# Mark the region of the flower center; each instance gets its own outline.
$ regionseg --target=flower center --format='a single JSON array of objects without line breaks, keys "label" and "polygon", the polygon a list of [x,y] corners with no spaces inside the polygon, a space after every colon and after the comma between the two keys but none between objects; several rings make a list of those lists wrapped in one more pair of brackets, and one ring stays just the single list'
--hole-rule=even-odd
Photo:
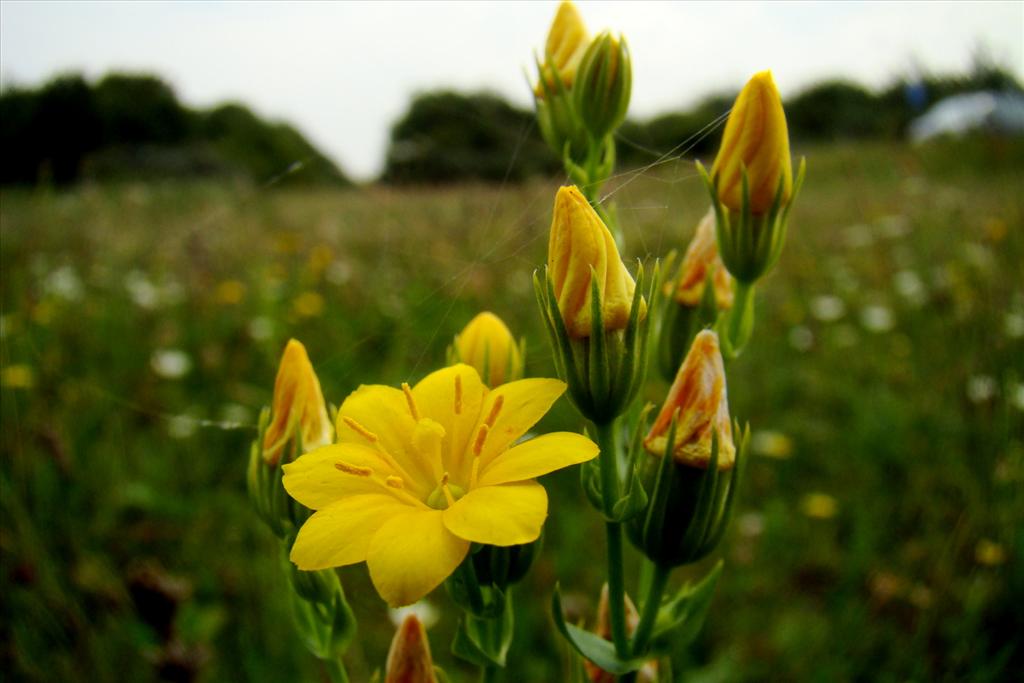
[{"label": "flower center", "polygon": [[428,496],[426,503],[429,507],[440,510],[446,509],[452,505],[466,493],[463,488],[449,481],[449,475],[446,471],[443,475],[439,484]]}]

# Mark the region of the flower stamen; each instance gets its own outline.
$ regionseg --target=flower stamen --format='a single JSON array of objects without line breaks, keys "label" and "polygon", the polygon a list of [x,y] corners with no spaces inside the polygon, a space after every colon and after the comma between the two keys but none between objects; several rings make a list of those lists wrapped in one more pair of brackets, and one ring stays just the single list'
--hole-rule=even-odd
[{"label": "flower stamen", "polygon": [[407,402],[410,413],[413,419],[418,422],[420,419],[420,414],[411,389],[408,383],[403,382],[401,386]]},{"label": "flower stamen", "polygon": [[455,499],[449,487],[449,473],[445,472],[441,478],[440,487],[443,492],[449,507],[455,504]]},{"label": "flower stamen", "polygon": [[385,483],[388,487],[400,490],[404,490],[405,487],[403,478],[396,476],[392,475],[385,478]]},{"label": "flower stamen", "polygon": [[493,427],[502,408],[504,403],[504,395],[498,395],[484,423],[489,428]]},{"label": "flower stamen", "polygon": [[485,442],[489,432],[489,427],[487,423],[481,424],[474,441],[472,448],[474,458],[479,457],[482,451]]},{"label": "flower stamen", "polygon": [[461,375],[457,374],[454,379],[455,392],[454,393],[454,413],[457,415],[461,415],[462,411],[462,386]]},{"label": "flower stamen", "polygon": [[344,473],[361,477],[371,477],[374,471],[369,467],[354,465],[343,461],[335,462],[335,468]]},{"label": "flower stamen", "polygon": [[374,433],[352,418],[347,416],[342,416],[342,420],[348,427],[371,443],[376,443],[379,441],[379,437]]}]

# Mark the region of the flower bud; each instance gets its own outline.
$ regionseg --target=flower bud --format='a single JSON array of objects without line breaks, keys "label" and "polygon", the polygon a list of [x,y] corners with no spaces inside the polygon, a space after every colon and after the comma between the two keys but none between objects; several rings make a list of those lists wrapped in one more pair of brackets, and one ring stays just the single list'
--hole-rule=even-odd
[{"label": "flower bud", "polygon": [[503,321],[491,312],[486,311],[479,314],[455,337],[450,364],[461,362],[474,367],[478,372],[486,385],[493,387],[523,378],[523,359],[520,347]]},{"label": "flower bud", "polygon": [[274,386],[271,421],[264,435],[262,447],[263,460],[270,466],[276,466],[287,446],[297,434],[301,437],[303,453],[332,442],[333,430],[319,382],[311,364],[304,346],[293,338],[288,343],[283,354]]},{"label": "flower bud", "polygon": [[710,209],[700,222],[683,258],[676,281],[666,284],[666,295],[671,295],[673,288],[675,301],[682,305],[693,307],[699,305],[703,296],[705,284],[710,274],[713,283],[716,307],[719,311],[732,308],[734,295],[734,283],[724,266],[718,252],[715,228],[715,213]]},{"label": "flower bud", "polygon": [[437,683],[428,641],[424,627],[415,614],[408,614],[393,638],[388,655],[384,683]]},{"label": "flower bud", "polygon": [[726,207],[735,212],[743,211],[743,184],[742,177],[744,168],[748,177],[750,212],[755,215],[765,214],[771,209],[781,184],[781,205],[785,206],[790,200],[793,184],[787,125],[780,96],[769,70],[754,75],[739,94],[728,118],[719,152],[711,171],[711,176],[717,187],[719,201]]},{"label": "flower bud", "polygon": [[[592,316],[591,281],[594,276],[601,299],[600,306],[603,330],[624,329],[628,323],[636,284],[622,262],[613,236],[583,195],[575,186],[561,187],[556,197],[549,241],[548,268],[558,306],[570,336],[576,338],[590,337],[592,330]],[[646,304],[641,298],[639,315],[641,319],[646,315]]]},{"label": "flower bud", "polygon": [[[572,87],[577,70],[589,43],[589,36],[581,16],[573,3],[567,0],[560,5],[549,31],[545,47],[544,63],[541,69],[541,78],[549,89],[556,89],[554,81],[557,76],[567,90]],[[539,82],[534,91],[538,98],[544,97],[545,89]]]},{"label": "flower bud", "polygon": [[580,63],[573,91],[575,108],[594,140],[600,141],[619,127],[625,118],[631,95],[632,73],[630,53],[624,37],[616,38],[608,31],[600,33],[589,46]]},{"label": "flower bud", "polygon": [[[609,588],[606,583],[602,589],[598,610],[597,623],[594,632],[603,639],[608,641],[612,640],[609,593]],[[584,659],[584,664],[587,674],[588,680],[594,683],[614,683],[617,677],[605,671],[589,660]],[[631,637],[637,627],[639,620],[639,615],[635,606],[631,599],[624,595],[626,626],[627,632]],[[654,683],[657,679],[657,660],[651,660],[643,665],[636,675],[636,682],[641,683]]]},{"label": "flower bud", "polygon": [[[727,399],[724,364],[720,353],[717,334],[708,329],[698,334],[678,373],[661,410],[644,441],[644,447],[654,455],[674,457],[679,463],[706,469],[711,457],[713,432],[717,434],[718,448],[718,469],[725,470],[732,469],[736,451],[733,439]],[[674,444],[667,444],[667,433],[674,417],[677,421]]]}]

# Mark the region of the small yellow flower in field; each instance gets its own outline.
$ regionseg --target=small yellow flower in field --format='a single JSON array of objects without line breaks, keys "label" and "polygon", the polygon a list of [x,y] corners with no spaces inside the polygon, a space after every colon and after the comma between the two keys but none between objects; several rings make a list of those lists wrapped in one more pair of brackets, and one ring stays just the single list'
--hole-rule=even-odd
[{"label": "small yellow flower in field", "polygon": [[523,370],[523,362],[519,347],[505,323],[493,313],[486,311],[477,315],[456,337],[454,347],[458,360],[471,366],[478,371],[485,383],[490,386],[497,386],[509,381],[521,379]]},{"label": "small yellow flower in field", "polygon": [[309,270],[314,277],[318,277],[330,266],[334,259],[334,252],[331,246],[326,244],[318,244],[311,249],[309,255]]},{"label": "small yellow flower in field", "polygon": [[275,382],[270,423],[265,432],[263,446],[263,459],[272,466],[278,463],[283,451],[298,431],[301,436],[304,451],[309,451],[332,442],[333,432],[320,384],[311,364],[304,346],[293,338],[288,343],[283,354]]},{"label": "small yellow flower in field", "polygon": [[[664,405],[644,440],[644,446],[650,452],[657,455],[671,453],[679,463],[707,469],[711,456],[713,431],[718,433],[718,469],[729,470],[734,465],[736,451],[729,414],[724,366],[719,347],[717,334],[709,330],[703,330],[696,337],[670,389]],[[677,420],[675,444],[667,444],[667,434],[674,416]]]},{"label": "small yellow flower in field", "polygon": [[703,296],[707,275],[711,273],[717,308],[722,311],[731,308],[734,300],[734,282],[721,260],[718,251],[715,230],[715,215],[713,209],[709,211],[700,222],[683,258],[677,279],[666,285],[666,294],[671,294],[674,287],[676,302],[686,306],[698,306]]},{"label": "small yellow flower in field", "polygon": [[787,459],[793,454],[793,441],[785,434],[777,431],[769,430],[761,430],[753,434],[751,445],[753,452],[758,455],[770,458],[779,459]]},{"label": "small yellow flower in field", "polygon": [[742,169],[748,173],[751,212],[756,215],[768,212],[772,205],[781,180],[782,186],[782,205],[786,205],[792,193],[792,168],[787,125],[781,99],[770,71],[764,71],[754,75],[742,90],[734,104],[724,131],[722,143],[710,174],[717,183],[719,199],[724,206],[736,212],[742,211]]},{"label": "small yellow flower in field", "polygon": [[215,291],[215,298],[217,302],[226,305],[234,305],[238,304],[243,300],[246,289],[244,284],[237,280],[227,280],[218,284]]},{"label": "small yellow flower in field", "polygon": [[392,641],[387,660],[384,683],[437,683],[428,640],[423,625],[414,614],[409,614],[404,619]]},{"label": "small yellow flower in field", "polygon": [[[553,77],[557,75],[562,81],[566,88],[571,88],[581,60],[588,47],[590,40],[587,30],[579,12],[573,3],[567,0],[560,5],[549,31],[545,47],[545,61],[542,76],[550,87],[554,87]],[[534,91],[539,98],[543,96],[543,88],[539,83]]]},{"label": "small yellow flower in field", "polygon": [[977,544],[975,550],[975,558],[978,563],[987,566],[997,566],[1003,564],[1006,560],[1006,552],[1003,546],[989,539],[981,539]]},{"label": "small yellow flower in field", "polygon": [[409,604],[425,596],[453,572],[466,557],[472,542],[505,547],[536,541],[547,514],[547,494],[535,477],[596,457],[598,446],[578,433],[549,433],[518,444],[517,440],[538,421],[565,390],[565,383],[550,379],[524,379],[489,390],[472,367],[460,364],[431,373],[414,387],[362,386],[350,395],[337,412],[337,443],[315,450],[284,466],[284,489],[300,503],[316,511],[301,528],[291,552],[291,560],[303,571],[367,562],[370,577],[381,596],[393,607]]},{"label": "small yellow flower in field", "polygon": [[[598,610],[596,627],[594,632],[606,641],[612,641],[612,633],[610,612],[609,589],[606,583],[602,589]],[[614,683],[618,677],[605,671],[585,658],[584,663],[588,680],[594,683]],[[639,621],[639,615],[635,606],[631,599],[624,595],[627,633],[631,636],[636,629]],[[642,666],[636,676],[637,683],[654,683],[657,679],[657,660],[651,660]]]},{"label": "small yellow flower in field", "polygon": [[35,378],[33,370],[30,366],[22,364],[13,364],[3,368],[2,372],[0,372],[0,382],[3,386],[14,389],[29,389],[33,387],[35,383]]},{"label": "small yellow flower in field", "polygon": [[295,300],[293,304],[293,308],[296,314],[300,317],[306,318],[319,316],[323,312],[325,304],[324,300],[321,294],[313,291],[307,291],[300,294]]},{"label": "small yellow flower in field", "polygon": [[[578,188],[573,186],[559,188],[555,202],[549,242],[548,267],[559,309],[565,322],[569,335],[578,338],[590,336],[592,323],[591,276],[596,276],[601,299],[601,310],[604,330],[624,329],[628,323],[635,287],[635,283],[622,261],[613,236]],[[641,299],[640,318],[646,316],[646,303]]]},{"label": "small yellow flower in field", "polygon": [[838,506],[836,499],[828,494],[820,492],[812,492],[804,496],[801,502],[801,507],[804,514],[809,517],[817,519],[829,519],[835,516]]}]

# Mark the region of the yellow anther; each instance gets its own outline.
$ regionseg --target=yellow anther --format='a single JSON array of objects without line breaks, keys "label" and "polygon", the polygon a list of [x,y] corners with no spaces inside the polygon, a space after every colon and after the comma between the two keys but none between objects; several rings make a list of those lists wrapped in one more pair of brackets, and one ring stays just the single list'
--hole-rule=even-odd
[{"label": "yellow anther", "polygon": [[373,474],[373,470],[368,467],[355,465],[341,461],[336,463],[335,464],[335,468],[347,474],[363,477],[368,477]]},{"label": "yellow anther", "polygon": [[366,428],[355,420],[347,416],[342,416],[342,421],[350,428],[358,434],[372,443],[376,443],[379,438],[376,434]]},{"label": "yellow anther", "polygon": [[410,413],[414,420],[418,421],[420,419],[420,415],[410,387],[408,383],[402,383],[402,387],[408,406]]},{"label": "yellow anther", "polygon": [[385,481],[386,485],[392,488],[401,490],[405,488],[403,480],[399,477],[391,475],[387,477]]},{"label": "yellow anther", "polygon": [[504,395],[498,395],[495,401],[485,422],[486,426],[489,428],[493,427],[500,412],[503,406],[504,400]]},{"label": "yellow anther", "polygon": [[473,444],[472,449],[474,456],[479,456],[481,453],[486,439],[489,432],[489,427],[486,423],[481,425],[478,431]]},{"label": "yellow anther", "polygon": [[456,415],[460,415],[462,411],[462,386],[461,375],[456,374],[454,380],[455,391],[454,396],[454,412]]}]

